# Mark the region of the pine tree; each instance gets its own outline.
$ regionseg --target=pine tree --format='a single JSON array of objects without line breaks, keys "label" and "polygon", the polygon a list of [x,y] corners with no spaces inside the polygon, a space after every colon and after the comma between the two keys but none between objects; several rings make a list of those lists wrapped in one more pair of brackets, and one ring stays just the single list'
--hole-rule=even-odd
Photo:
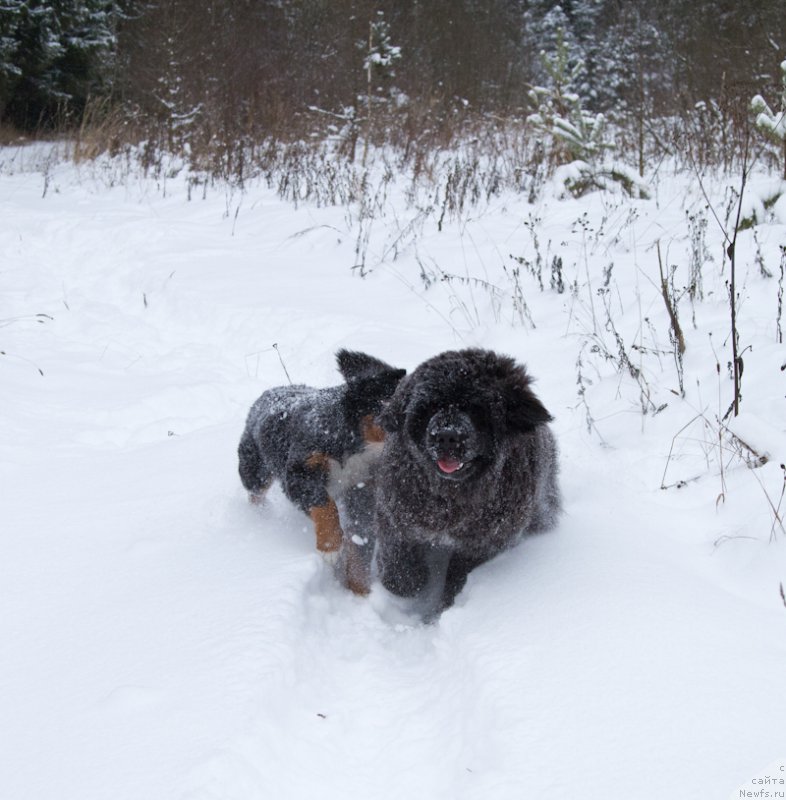
[{"label": "pine tree", "polygon": [[102,0],[0,0],[0,118],[24,130],[48,127],[79,117],[90,94],[107,90],[113,64],[116,20],[119,14],[119,4]]}]

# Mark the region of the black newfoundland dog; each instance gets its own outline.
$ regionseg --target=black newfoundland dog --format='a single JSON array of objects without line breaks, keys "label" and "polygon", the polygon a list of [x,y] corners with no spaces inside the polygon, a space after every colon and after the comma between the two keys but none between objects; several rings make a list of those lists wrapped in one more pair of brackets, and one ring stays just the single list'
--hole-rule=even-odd
[{"label": "black newfoundland dog", "polygon": [[434,580],[443,581],[438,610],[450,607],[472,569],[518,541],[522,535],[552,527],[561,506],[557,478],[557,447],[548,423],[552,418],[530,388],[531,378],[512,358],[480,349],[445,352],[423,363],[401,382],[379,418],[386,435],[383,456],[377,464],[375,525],[378,538],[377,565],[381,584],[398,596],[413,597],[433,591]]}]

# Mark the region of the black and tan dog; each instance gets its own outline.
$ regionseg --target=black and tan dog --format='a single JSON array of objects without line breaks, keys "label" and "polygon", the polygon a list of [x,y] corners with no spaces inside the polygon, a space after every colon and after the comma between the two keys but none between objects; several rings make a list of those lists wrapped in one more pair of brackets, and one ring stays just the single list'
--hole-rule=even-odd
[{"label": "black and tan dog", "polygon": [[372,468],[381,451],[384,434],[374,421],[406,372],[363,353],[341,350],[337,354],[338,367],[346,382],[338,386],[320,389],[300,385],[276,387],[264,392],[251,408],[238,450],[240,478],[252,502],[259,502],[274,480],[279,480],[286,496],[310,517],[315,527],[317,548],[336,568],[342,582],[359,595],[368,593],[370,566],[374,542],[372,532],[374,492]]}]

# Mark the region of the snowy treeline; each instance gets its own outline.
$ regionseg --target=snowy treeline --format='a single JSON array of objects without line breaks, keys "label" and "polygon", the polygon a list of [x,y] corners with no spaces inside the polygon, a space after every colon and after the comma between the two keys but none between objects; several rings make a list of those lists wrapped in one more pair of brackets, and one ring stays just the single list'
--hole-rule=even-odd
[{"label": "snowy treeline", "polygon": [[[780,93],[779,65],[786,49],[786,21],[781,0],[741,3],[701,0],[688,6],[674,0],[561,0],[446,0],[401,2],[357,0],[316,3],[270,0],[251,3],[204,0],[137,0],[71,2],[4,0],[0,4],[0,123],[25,130],[80,124],[91,99],[103,113],[121,111],[125,125],[118,135],[130,135],[130,120],[148,141],[154,136],[169,146],[189,143],[285,140],[342,129],[349,122],[353,155],[356,130],[384,141],[394,136],[406,143],[429,136],[431,143],[449,141],[468,119],[525,118],[532,110],[528,93],[549,78],[543,56],[552,58],[563,41],[569,57],[570,90],[581,96],[588,111],[604,114],[636,139],[664,138],[652,120],[689,115],[695,129],[729,137],[748,117],[749,99],[759,93],[771,98]],[[371,92],[384,99],[398,123],[364,126],[362,119]],[[383,19],[389,46],[399,54],[392,67],[369,34]]]}]

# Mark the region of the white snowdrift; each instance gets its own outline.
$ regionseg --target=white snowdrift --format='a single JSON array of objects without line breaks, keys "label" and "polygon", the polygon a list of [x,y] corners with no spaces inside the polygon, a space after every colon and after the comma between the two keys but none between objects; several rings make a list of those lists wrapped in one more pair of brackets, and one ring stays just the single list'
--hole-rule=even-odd
[{"label": "white snowdrift", "polygon": [[[42,175],[7,169],[0,177],[0,350],[0,520],[0,720],[0,796],[17,799],[132,800],[295,798],[613,798],[726,797],[786,753],[783,735],[786,608],[778,589],[786,579],[784,536],[772,517],[782,489],[784,349],[776,340],[778,259],[786,228],[762,225],[757,237],[774,279],[761,277],[750,231],[740,239],[741,341],[746,351],[740,435],[773,459],[753,473],[734,454],[717,450],[718,417],[730,402],[728,319],[721,233],[709,225],[702,301],[679,300],[687,341],[684,400],[679,398],[653,244],[660,239],[669,263],[687,270],[690,244],[685,212],[703,204],[689,179],[673,178],[649,201],[593,196],[531,207],[515,195],[502,198],[437,231],[436,219],[425,222],[417,239],[400,238],[411,210],[391,194],[391,212],[370,224],[368,278],[353,275],[357,232],[342,209],[290,208],[260,186],[240,197],[213,190],[204,201],[188,202],[177,181],[163,194],[146,181],[110,190],[63,164]],[[333,352],[342,345],[362,349],[410,369],[436,351],[477,344],[508,352],[528,364],[560,438],[565,515],[557,531],[531,539],[473,573],[457,604],[434,625],[423,625],[377,586],[367,601],[342,592],[316,554],[308,524],[275,489],[261,510],[248,506],[236,475],[235,449],[247,408],[263,388],[286,382],[279,355],[294,380],[319,385],[334,383]],[[658,414],[641,415],[641,385],[598,355],[603,344],[616,353],[603,302],[648,384]],[[540,252],[545,291],[524,267],[512,281],[510,253],[536,264]],[[555,255],[562,259],[566,292],[548,288]],[[437,278],[428,290],[419,276],[425,268]],[[525,300],[534,327],[519,313]]]}]

